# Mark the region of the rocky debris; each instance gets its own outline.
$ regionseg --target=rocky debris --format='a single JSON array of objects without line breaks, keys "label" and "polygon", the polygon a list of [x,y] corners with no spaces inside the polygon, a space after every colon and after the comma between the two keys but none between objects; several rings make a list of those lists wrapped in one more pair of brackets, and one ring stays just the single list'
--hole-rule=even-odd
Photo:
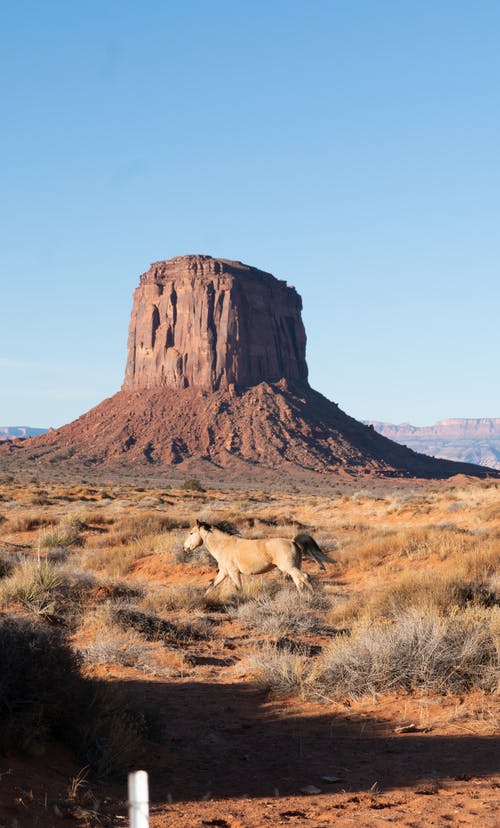
[{"label": "rocky debris", "polygon": [[129,329],[127,365],[123,390],[129,390],[162,386],[175,389],[198,388],[213,391],[239,386],[249,387],[264,381],[276,381],[282,378],[307,382],[307,366],[305,358],[306,337],[301,317],[302,301],[295,289],[272,275],[238,262],[197,255],[180,257],[153,264],[147,273],[143,274],[135,293]]},{"label": "rocky debris", "polygon": [[155,468],[181,470],[184,476],[196,476],[204,479],[262,484],[265,470],[279,470],[281,479],[303,480],[317,474],[366,475],[398,477],[446,478],[458,473],[485,476],[491,473],[480,467],[429,458],[390,441],[347,415],[326,398],[309,388],[295,388],[283,381],[275,384],[265,383],[231,394],[227,391],[206,392],[200,389],[150,389],[120,392],[61,429],[30,441],[10,441],[0,446],[0,470],[14,469],[38,473],[52,469],[59,475],[61,468],[87,474],[93,469],[122,474],[128,470],[151,477]]}]

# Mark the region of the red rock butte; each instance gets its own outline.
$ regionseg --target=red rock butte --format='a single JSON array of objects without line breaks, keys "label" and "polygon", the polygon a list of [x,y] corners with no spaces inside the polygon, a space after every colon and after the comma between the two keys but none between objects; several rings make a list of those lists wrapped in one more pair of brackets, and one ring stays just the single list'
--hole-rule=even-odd
[{"label": "red rock butte", "polygon": [[344,413],[337,405],[309,387],[305,355],[306,337],[301,315],[302,301],[295,289],[270,274],[239,262],[192,254],[156,263],[142,276],[135,293],[129,329],[127,369],[121,391],[62,428],[30,440],[13,440],[0,445],[0,470],[49,475],[76,474],[162,479],[196,474],[209,482],[233,482],[239,485],[278,485],[293,481],[320,481],[332,476],[354,477],[367,474],[377,477],[447,478],[458,474],[499,477],[499,472],[475,465],[431,458],[390,440]]},{"label": "red rock butte", "polygon": [[128,357],[123,390],[162,387],[181,389],[189,387],[215,391],[233,386],[250,387],[264,381],[276,381],[283,378],[306,383],[308,374],[305,356],[306,337],[301,317],[302,301],[295,289],[271,275],[238,262],[199,256],[184,256],[153,264],[147,273],[143,274],[135,293],[128,338]]}]

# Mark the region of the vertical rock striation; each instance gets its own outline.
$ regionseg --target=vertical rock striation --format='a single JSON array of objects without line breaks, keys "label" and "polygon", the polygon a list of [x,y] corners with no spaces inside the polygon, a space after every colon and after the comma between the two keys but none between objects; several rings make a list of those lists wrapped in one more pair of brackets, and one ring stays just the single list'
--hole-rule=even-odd
[{"label": "vertical rock striation", "polygon": [[135,292],[128,339],[128,357],[123,390],[163,387],[178,389],[190,387],[213,391],[226,389],[231,386],[250,387],[264,381],[276,381],[283,378],[307,385],[307,366],[305,358],[306,335],[301,317],[302,301],[295,289],[272,275],[238,262],[197,255],[180,257],[153,264],[148,272],[143,275]]}]

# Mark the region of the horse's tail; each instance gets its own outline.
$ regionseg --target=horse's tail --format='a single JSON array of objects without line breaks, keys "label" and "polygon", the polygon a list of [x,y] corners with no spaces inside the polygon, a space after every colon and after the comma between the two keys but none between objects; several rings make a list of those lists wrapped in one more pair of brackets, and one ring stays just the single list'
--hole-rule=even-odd
[{"label": "horse's tail", "polygon": [[321,569],[325,570],[324,562],[333,562],[331,558],[324,552],[320,548],[314,539],[309,534],[301,533],[294,538],[294,542],[301,550],[302,554],[306,555],[308,554],[316,560]]}]

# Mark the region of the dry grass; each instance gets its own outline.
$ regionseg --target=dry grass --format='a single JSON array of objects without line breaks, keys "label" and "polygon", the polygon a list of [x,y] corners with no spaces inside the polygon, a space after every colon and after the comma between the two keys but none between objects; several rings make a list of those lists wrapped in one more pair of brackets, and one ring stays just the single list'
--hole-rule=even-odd
[{"label": "dry grass", "polygon": [[[2,516],[0,548],[0,608],[7,617],[22,609],[41,630],[52,624],[65,631],[74,653],[84,652],[87,672],[133,675],[136,670],[142,683],[152,676],[167,676],[174,658],[185,664],[193,681],[226,680],[223,664],[230,652],[262,686],[308,698],[345,699],[388,692],[463,693],[477,687],[484,695],[496,690],[500,631],[498,603],[500,558],[499,487],[475,483],[462,488],[402,486],[325,494],[245,492],[141,489],[126,485],[101,486],[33,485],[26,488],[11,480],[2,487]],[[314,596],[300,595],[277,573],[245,578],[242,594],[225,584],[205,596],[214,563],[204,550],[185,556],[181,544],[195,516],[218,524],[225,521],[247,537],[292,536],[307,530],[337,561],[322,574],[306,561],[303,566],[317,582]],[[95,760],[106,772],[116,752],[116,764],[126,770],[143,737],[141,716],[125,712],[128,704],[113,697],[95,702],[96,724],[86,718],[88,744],[99,745],[105,731],[103,717],[108,714],[117,738],[106,735],[108,747]],[[44,497],[44,510],[32,508],[35,497]]]},{"label": "dry grass", "polygon": [[317,610],[324,610],[329,604],[328,600],[319,592],[309,595],[299,595],[295,588],[285,587],[272,594],[262,594],[257,597],[241,602],[235,609],[230,611],[231,615],[236,618],[245,626],[258,631],[262,634],[275,638],[292,634],[301,634],[317,632],[321,631],[322,624],[318,617]]},{"label": "dry grass", "polygon": [[95,634],[94,638],[81,651],[84,661],[93,664],[111,664],[135,668],[150,675],[159,676],[164,674],[163,666],[154,646],[146,644],[140,635],[132,631],[125,631],[116,625],[111,626]]},{"label": "dry grass", "polygon": [[25,608],[35,612],[40,612],[45,608],[50,608],[53,604],[54,595],[62,585],[62,579],[54,566],[45,561],[25,560],[13,569],[0,583],[0,606],[3,610],[13,603],[21,603]]},{"label": "dry grass", "polygon": [[268,645],[255,650],[246,663],[253,671],[255,680],[260,686],[280,692],[295,693],[302,697],[333,701],[383,693],[421,689],[427,693],[464,693],[476,687],[490,694],[499,690],[499,665],[500,659],[499,612],[467,610],[447,616],[409,609],[392,622],[358,625],[349,636],[338,636],[316,660],[304,650]]},{"label": "dry grass", "polygon": [[45,750],[47,743],[55,738],[65,741],[79,754],[88,757],[92,770],[101,776],[123,774],[144,756],[147,728],[145,716],[131,707],[125,697],[119,695],[114,688],[85,679],[80,672],[80,658],[61,631],[18,616],[0,619],[0,707],[2,714],[0,721],[0,745],[3,751],[21,750],[35,756],[41,755]]},{"label": "dry grass", "polygon": [[6,609],[13,605],[21,605],[25,611],[49,620],[71,627],[78,623],[78,619],[84,609],[100,586],[94,575],[79,570],[73,566],[66,567],[55,564],[45,559],[24,559],[12,566],[0,583],[0,608]]},{"label": "dry grass", "polygon": [[38,543],[39,547],[45,550],[57,548],[66,548],[84,545],[84,539],[80,532],[78,527],[70,523],[64,523],[53,528],[42,531],[39,536]]},{"label": "dry grass", "polygon": [[15,514],[7,520],[4,529],[4,533],[23,533],[30,532],[36,529],[53,525],[56,521],[55,518],[43,513],[29,513],[25,514]]},{"label": "dry grass", "polygon": [[391,623],[356,627],[351,637],[338,639],[330,646],[308,678],[308,693],[336,699],[344,697],[359,697],[366,694],[422,688],[427,692],[440,693],[448,692],[459,693],[477,687],[491,693],[498,690],[499,644],[495,632],[498,618],[491,624],[493,616],[486,611],[469,610],[444,616],[436,612],[432,613],[409,609]]},{"label": "dry grass", "polygon": [[310,677],[310,659],[298,650],[287,648],[279,648],[271,644],[267,644],[254,651],[245,662],[245,667],[251,670],[256,684],[263,689],[283,693],[292,693],[304,698],[307,694]]},{"label": "dry grass", "polygon": [[126,545],[115,546],[101,545],[102,541],[99,542],[99,546],[87,549],[82,559],[82,566],[87,569],[115,579],[128,575],[134,563],[152,552],[151,545],[144,539],[132,541]]},{"label": "dry grass", "polygon": [[335,626],[346,626],[354,624],[368,625],[381,619],[393,620],[409,610],[419,610],[426,613],[450,614],[469,605],[488,606],[494,604],[499,597],[489,579],[484,581],[461,578],[455,575],[446,573],[419,573],[405,572],[381,588],[357,593],[348,600],[337,604],[327,615],[328,622]]},{"label": "dry grass", "polygon": [[458,570],[463,577],[467,577],[475,581],[484,581],[493,576],[500,574],[500,535],[495,537],[485,537],[477,542],[473,549],[463,556],[459,564]]},{"label": "dry grass", "polygon": [[448,524],[441,527],[431,527],[405,528],[401,530],[386,529],[382,531],[378,528],[369,530],[366,526],[361,527],[362,538],[354,536],[346,539],[336,553],[336,559],[345,566],[355,565],[365,568],[381,565],[385,561],[399,559],[415,560],[436,556],[441,560],[470,553],[481,548],[485,540],[460,528]]}]

